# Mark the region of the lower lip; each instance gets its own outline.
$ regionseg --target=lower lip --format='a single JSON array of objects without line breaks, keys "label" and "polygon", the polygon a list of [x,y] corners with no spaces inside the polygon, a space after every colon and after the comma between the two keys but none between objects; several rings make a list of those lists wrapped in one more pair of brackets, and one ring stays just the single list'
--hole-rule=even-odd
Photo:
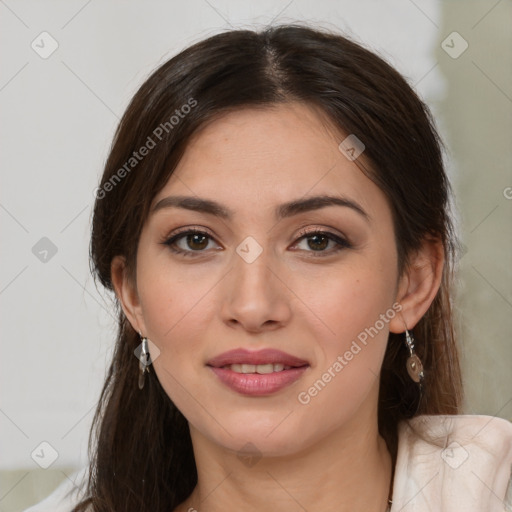
[{"label": "lower lip", "polygon": [[263,396],[275,393],[287,386],[298,380],[308,367],[308,366],[301,367],[265,374],[250,373],[250,374],[237,373],[229,369],[213,367],[209,367],[217,375],[221,382],[233,390],[244,395],[257,396]]}]

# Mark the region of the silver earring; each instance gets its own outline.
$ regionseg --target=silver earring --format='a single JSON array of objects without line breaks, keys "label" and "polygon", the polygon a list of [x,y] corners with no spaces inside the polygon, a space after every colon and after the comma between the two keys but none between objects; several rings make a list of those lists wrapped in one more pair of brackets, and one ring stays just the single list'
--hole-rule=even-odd
[{"label": "silver earring", "polygon": [[420,359],[416,354],[414,350],[414,339],[411,333],[406,328],[405,333],[405,338],[406,342],[409,352],[409,356],[406,363],[407,370],[409,375],[413,381],[419,384],[420,388],[422,387],[424,378],[424,372],[422,363]]},{"label": "silver earring", "polygon": [[148,340],[145,336],[144,338],[139,331],[139,335],[141,339],[141,349],[139,357],[139,374],[138,383],[139,389],[143,389],[145,381],[145,373],[149,373],[149,366],[151,363],[151,361],[148,344]]}]

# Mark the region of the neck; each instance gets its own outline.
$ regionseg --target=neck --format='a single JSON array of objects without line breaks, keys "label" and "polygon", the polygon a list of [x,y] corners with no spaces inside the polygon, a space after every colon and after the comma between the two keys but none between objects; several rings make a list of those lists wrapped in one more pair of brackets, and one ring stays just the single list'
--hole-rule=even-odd
[{"label": "neck", "polygon": [[356,510],[383,512],[387,509],[392,473],[392,460],[384,440],[380,436],[376,425],[366,429],[347,426],[331,433],[309,448],[289,456],[264,458],[243,464],[236,454],[213,443],[191,427],[191,431],[198,473],[198,484],[189,498],[177,508],[175,512],[184,512],[196,510],[200,512],[215,512],[235,510],[267,511],[271,503],[271,509],[278,512],[293,510],[315,510],[345,512]]}]

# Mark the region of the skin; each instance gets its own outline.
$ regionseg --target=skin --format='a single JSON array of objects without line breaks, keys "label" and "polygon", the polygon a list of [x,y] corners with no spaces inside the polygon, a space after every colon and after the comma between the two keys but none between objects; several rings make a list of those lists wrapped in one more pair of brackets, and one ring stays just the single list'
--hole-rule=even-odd
[{"label": "skin", "polygon": [[[335,130],[319,112],[303,104],[291,103],[264,109],[245,109],[223,116],[202,129],[192,140],[176,170],[152,204],[169,195],[187,195],[216,200],[236,212],[230,221],[212,215],[174,207],[160,209],[148,217],[139,241],[135,284],[129,279],[123,257],[116,257],[111,264],[115,291],[133,328],[149,338],[162,352],[152,365],[162,386],[189,422],[198,473],[198,484],[192,494],[176,511],[266,510],[285,511],[313,510],[332,511],[385,511],[392,471],[390,454],[377,429],[378,379],[389,332],[404,332],[405,324],[411,329],[426,312],[439,288],[443,263],[442,247],[436,240],[426,240],[405,273],[399,277],[391,210],[383,192],[337,149],[345,136]],[[257,349],[272,347],[309,361],[309,367],[299,380],[269,397],[247,397],[227,388],[205,364],[211,357],[238,347]],[[306,404],[299,403],[298,394],[309,389],[365,329],[371,326],[397,302],[402,308],[332,380]],[[349,207],[330,206],[276,221],[273,209],[284,202],[320,194],[341,195],[358,203],[368,216],[368,220]],[[206,232],[210,238],[175,242],[182,249],[195,254],[191,257],[175,254],[162,242],[182,227],[194,227]],[[351,245],[336,252],[337,243],[300,237],[301,229],[328,231],[348,240]],[[251,264],[240,257],[235,248],[250,235],[264,250]],[[250,460],[239,456],[249,441],[253,449],[246,449]]]}]

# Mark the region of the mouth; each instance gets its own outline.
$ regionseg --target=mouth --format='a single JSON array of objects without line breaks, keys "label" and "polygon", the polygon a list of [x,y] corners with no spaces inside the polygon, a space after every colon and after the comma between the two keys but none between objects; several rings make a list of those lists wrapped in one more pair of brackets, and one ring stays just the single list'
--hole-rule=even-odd
[{"label": "mouth", "polygon": [[[308,361],[275,349],[265,349],[254,351],[250,351],[246,349],[234,349],[223,353],[209,360],[206,364],[209,366],[218,368],[233,367],[232,370],[241,373],[270,373],[270,365],[272,365],[272,371],[282,371],[286,369],[300,367],[309,365]],[[261,372],[257,369],[263,370]]]},{"label": "mouth", "polygon": [[277,392],[298,380],[310,365],[307,361],[278,350],[270,349],[255,351],[249,351],[245,349],[236,349],[219,355],[208,361],[207,365],[218,378],[220,382],[239,394],[257,396],[270,395]]},{"label": "mouth", "polygon": [[252,364],[233,364],[224,366],[221,368],[230,370],[236,373],[247,374],[268,374],[276,372],[279,372],[293,368],[293,366],[286,365],[279,363],[268,363],[266,364],[260,364],[256,365]]}]

